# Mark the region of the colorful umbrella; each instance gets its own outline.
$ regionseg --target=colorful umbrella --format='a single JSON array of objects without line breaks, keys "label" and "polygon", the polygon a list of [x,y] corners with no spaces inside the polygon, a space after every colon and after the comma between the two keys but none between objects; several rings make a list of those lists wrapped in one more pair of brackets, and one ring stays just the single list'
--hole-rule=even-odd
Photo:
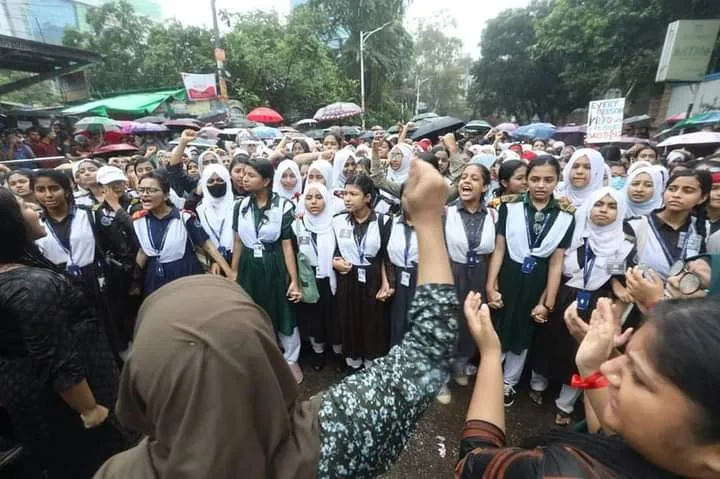
[{"label": "colorful umbrella", "polygon": [[356,104],[347,102],[340,102],[331,104],[319,109],[314,116],[314,120],[320,122],[344,119],[353,117],[361,114],[362,112],[361,108]]},{"label": "colorful umbrella", "polygon": [[125,135],[135,134],[156,133],[160,133],[169,131],[166,126],[160,125],[153,123],[143,123],[135,121],[117,121],[117,122],[121,128],[121,133]]},{"label": "colorful umbrella", "polygon": [[252,121],[264,123],[269,123],[274,124],[281,123],[285,120],[279,113],[274,110],[270,108],[264,107],[256,108],[247,114],[247,119]]},{"label": "colorful umbrella", "polygon": [[171,129],[192,129],[196,131],[201,129],[201,127],[196,120],[187,118],[185,119],[179,119],[167,121],[162,124]]},{"label": "colorful umbrella", "polygon": [[152,123],[161,124],[167,121],[168,121],[168,119],[164,117],[158,116],[145,116],[147,117],[143,117],[136,120],[134,121],[141,123]]},{"label": "colorful umbrella", "polygon": [[252,129],[252,133],[258,138],[265,140],[266,139],[273,139],[277,138],[282,137],[282,133],[279,129],[270,127],[263,126],[261,127],[257,127]]},{"label": "colorful umbrella", "polygon": [[514,123],[508,122],[498,124],[495,128],[500,131],[509,132],[507,133],[512,132],[518,128],[518,125]]},{"label": "colorful umbrella", "polygon": [[76,130],[85,131],[96,133],[102,131],[106,132],[111,131],[121,132],[121,129],[117,122],[107,117],[92,116],[88,117],[85,117],[77,121],[74,126]]},{"label": "colorful umbrella", "polygon": [[549,123],[532,123],[534,124],[525,125],[518,128],[512,132],[512,136],[517,137],[549,139],[556,130],[555,126]]},{"label": "colorful umbrella", "polygon": [[132,145],[126,144],[113,144],[109,145],[105,145],[100,147],[93,152],[94,155],[99,155],[112,154],[121,152],[130,153],[134,153],[138,151],[138,148]]},{"label": "colorful umbrella", "polygon": [[690,127],[695,127],[716,124],[720,123],[720,111],[710,111],[694,115],[687,119],[678,123],[674,127],[674,129],[680,129]]},{"label": "colorful umbrella", "polygon": [[681,112],[683,113],[678,113],[671,116],[665,119],[665,123],[673,124],[684,120],[688,117],[687,116],[686,112]]},{"label": "colorful umbrella", "polygon": [[687,145],[697,145],[720,144],[720,133],[716,132],[696,132],[674,136],[667,139],[656,146],[663,147]]}]

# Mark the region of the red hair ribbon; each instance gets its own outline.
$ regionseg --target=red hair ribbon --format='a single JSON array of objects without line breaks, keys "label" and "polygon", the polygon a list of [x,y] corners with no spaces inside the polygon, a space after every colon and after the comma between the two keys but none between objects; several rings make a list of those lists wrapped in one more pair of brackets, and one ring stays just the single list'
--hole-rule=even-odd
[{"label": "red hair ribbon", "polygon": [[572,376],[570,386],[576,389],[601,389],[606,387],[610,384],[608,381],[600,371],[598,371],[590,375],[583,379],[579,374],[575,374]]},{"label": "red hair ribbon", "polygon": [[716,172],[711,174],[712,180],[712,184],[716,184],[720,183],[720,172]]}]

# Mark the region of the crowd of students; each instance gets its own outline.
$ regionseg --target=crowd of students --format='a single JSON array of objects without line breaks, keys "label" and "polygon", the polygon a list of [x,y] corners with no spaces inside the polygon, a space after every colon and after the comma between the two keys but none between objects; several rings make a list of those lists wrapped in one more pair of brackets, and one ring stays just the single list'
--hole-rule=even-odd
[{"label": "crowd of students", "polygon": [[[196,134],[185,130],[172,151],[150,151],[143,157],[75,161],[70,169],[13,170],[7,175],[1,208],[33,227],[5,226],[2,289],[35,294],[3,298],[3,315],[34,318],[33,339],[47,333],[53,345],[36,344],[49,370],[22,369],[24,355],[3,360],[1,373],[12,385],[0,399],[20,437],[52,477],[85,477],[111,454],[127,448],[142,433],[181,437],[191,451],[197,429],[175,430],[189,410],[208,410],[214,406],[198,398],[187,410],[157,411],[158,404],[176,400],[148,398],[158,380],[170,391],[183,376],[183,348],[162,343],[178,331],[189,345],[209,335],[210,350],[221,357],[241,357],[235,368],[188,362],[200,376],[207,370],[231,382],[253,355],[268,355],[281,390],[253,370],[269,411],[297,400],[286,380],[302,383],[301,348],[309,345],[308,366],[320,371],[329,362],[349,377],[333,392],[290,413],[301,431],[317,436],[317,425],[306,415],[320,416],[322,446],[291,448],[261,465],[257,457],[240,466],[241,454],[215,461],[212,453],[193,470],[243,470],[259,473],[278,460],[280,469],[319,459],[322,477],[367,477],[389,466],[431,396],[445,405],[452,400],[447,381],[464,386],[478,373],[471,411],[482,384],[495,391],[480,375],[496,363],[484,361],[483,345],[498,353],[504,407],[512,407],[524,369],[530,366],[530,399],[541,405],[550,381],[561,383],[554,422],[566,426],[586,386],[573,381],[579,341],[564,319],[571,310],[579,328],[612,298],[624,330],[633,331],[666,295],[692,297],[709,293],[710,279],[699,258],[713,248],[720,218],[720,159],[672,155],[664,163],[652,146],[639,146],[624,154],[618,149],[572,148],[539,140],[527,145],[508,144],[500,134],[460,146],[452,133],[435,143],[406,141],[407,127],[393,139],[378,130],[370,144],[351,145],[330,132],[319,147],[302,139],[286,140],[266,152],[208,150],[194,159],[187,148]],[[351,422],[353,415],[341,394],[356,396],[369,387],[368,395],[407,396],[394,418],[406,427],[387,432],[392,447],[353,461],[354,432],[328,431],[329,424]],[[67,450],[53,447],[68,418],[22,407],[28,382],[35,388],[30,401],[53,400],[53,407],[80,413],[87,428],[108,422],[113,436],[69,470]],[[98,477],[170,477],[184,466],[167,452],[166,436],[108,463]],[[86,319],[66,317],[87,335],[75,340],[73,326],[49,333],[55,308],[68,316],[74,294],[87,302]],[[258,319],[243,325],[206,325],[206,320],[249,308]],[[422,328],[441,328],[450,342],[420,353],[426,337],[408,336]],[[500,445],[495,419],[469,429],[484,444]],[[119,424],[112,408],[117,390],[118,367],[124,364],[125,413]],[[86,386],[72,396],[49,394],[36,380],[40,373],[59,392],[81,379]],[[232,339],[250,331],[263,339],[242,352]],[[180,279],[206,273],[238,282],[244,292],[214,280]],[[485,453],[462,463],[476,471],[497,459]],[[80,425],[66,443],[69,448],[88,444]],[[177,384],[186,396],[194,397],[205,381]],[[21,331],[4,337],[5,350],[23,343]],[[366,411],[381,430],[386,421],[371,413],[373,400],[365,399]],[[153,353],[176,365],[166,371],[152,362]],[[32,280],[19,264],[47,270]],[[391,368],[411,368],[402,382]],[[466,322],[454,308],[466,300]],[[276,343],[288,369],[277,366]],[[273,430],[281,437],[289,426],[285,423]],[[153,464],[166,472],[142,472]],[[75,361],[75,371],[56,373]],[[256,432],[263,448],[270,439]],[[403,363],[421,357],[420,365]]]}]

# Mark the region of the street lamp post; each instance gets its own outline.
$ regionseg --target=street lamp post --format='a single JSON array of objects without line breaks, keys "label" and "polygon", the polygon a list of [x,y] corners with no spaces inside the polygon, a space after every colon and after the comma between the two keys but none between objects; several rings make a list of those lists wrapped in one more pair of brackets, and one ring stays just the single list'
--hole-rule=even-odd
[{"label": "street lamp post", "polygon": [[360,73],[361,77],[360,81],[361,89],[361,105],[362,115],[361,113],[362,129],[364,130],[366,125],[365,124],[365,82],[364,59],[364,44],[370,36],[385,28],[393,22],[388,22],[369,32],[360,31],[360,42],[359,46],[360,52]]},{"label": "street lamp post", "polygon": [[418,77],[417,81],[416,92],[415,117],[419,114],[420,94],[420,90],[422,85],[431,79],[427,78],[420,80]]}]

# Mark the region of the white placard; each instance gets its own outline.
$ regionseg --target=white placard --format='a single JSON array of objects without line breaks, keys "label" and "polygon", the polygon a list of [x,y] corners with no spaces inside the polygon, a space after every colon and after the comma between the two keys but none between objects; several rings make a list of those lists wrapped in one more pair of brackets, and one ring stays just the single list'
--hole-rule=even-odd
[{"label": "white placard", "polygon": [[669,24],[667,29],[664,43],[656,75],[655,82],[671,81],[698,82],[703,80],[707,72],[708,66],[720,28],[720,19],[710,20],[680,20]]},{"label": "white placard", "polygon": [[215,74],[203,74],[181,73],[184,85],[187,93],[188,101],[207,100],[217,97],[216,78]]},{"label": "white placard", "polygon": [[614,99],[593,101],[589,102],[586,138],[586,143],[594,143],[609,142],[617,139],[622,135],[624,114],[625,98],[616,98]]}]

